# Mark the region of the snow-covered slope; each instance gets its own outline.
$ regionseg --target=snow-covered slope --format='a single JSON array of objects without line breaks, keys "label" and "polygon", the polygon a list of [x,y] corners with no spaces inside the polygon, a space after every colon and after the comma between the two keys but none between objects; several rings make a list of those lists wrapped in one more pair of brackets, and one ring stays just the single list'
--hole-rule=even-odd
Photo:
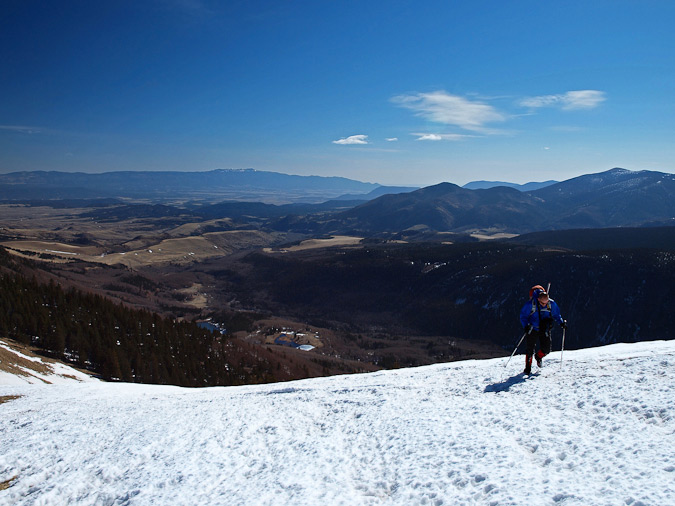
[{"label": "snow-covered slope", "polygon": [[35,355],[24,347],[8,340],[0,340],[0,385],[19,384],[47,384],[100,381],[88,374],[60,362]]},{"label": "snow-covered slope", "polygon": [[21,396],[0,404],[0,480],[9,488],[0,491],[1,504],[256,505],[447,505],[470,504],[519,505],[675,505],[675,342],[650,342],[566,352],[561,366],[559,353],[548,356],[540,374],[526,378],[519,374],[524,357],[516,356],[505,370],[506,359],[461,362],[394,371],[316,379],[261,386],[197,389],[120,384],[0,385],[0,396]]}]

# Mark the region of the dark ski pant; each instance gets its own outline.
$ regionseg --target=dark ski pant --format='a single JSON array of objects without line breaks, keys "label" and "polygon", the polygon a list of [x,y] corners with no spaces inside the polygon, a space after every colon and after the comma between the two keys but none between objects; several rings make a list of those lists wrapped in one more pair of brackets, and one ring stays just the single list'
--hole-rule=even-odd
[{"label": "dark ski pant", "polygon": [[537,343],[539,341],[539,350],[537,353],[538,360],[539,360],[551,352],[551,338],[552,322],[546,323],[542,324],[539,330],[532,330],[527,336],[526,359],[526,370],[530,368]]}]

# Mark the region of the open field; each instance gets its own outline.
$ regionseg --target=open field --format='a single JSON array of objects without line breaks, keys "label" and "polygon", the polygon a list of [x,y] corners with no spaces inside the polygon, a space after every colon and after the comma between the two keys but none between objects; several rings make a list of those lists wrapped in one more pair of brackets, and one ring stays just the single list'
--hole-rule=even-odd
[{"label": "open field", "polygon": [[[194,272],[186,272],[185,267],[215,258],[223,258],[235,252],[273,245],[285,241],[286,235],[258,230],[228,230],[233,224],[228,218],[192,222],[160,217],[95,221],[86,216],[95,208],[63,208],[14,204],[0,206],[0,244],[16,257],[36,261],[47,271],[57,276],[58,282],[84,290],[94,292],[130,305],[181,317],[198,315],[203,311],[211,311],[205,289]],[[46,280],[48,276],[37,275]]]},{"label": "open field", "polygon": [[122,244],[140,235],[153,233],[169,229],[170,225],[164,220],[159,219],[151,223],[138,220],[128,220],[117,222],[100,223],[90,218],[85,216],[93,208],[56,208],[45,206],[32,206],[16,204],[5,204],[0,206],[0,238],[4,242],[37,240],[42,241],[54,241],[69,244],[91,244],[100,247],[102,253],[107,249]]},{"label": "open field", "polygon": [[337,235],[329,238],[309,239],[302,241],[297,245],[281,248],[264,248],[263,251],[267,253],[274,253],[281,252],[281,253],[302,251],[306,250],[339,246],[341,247],[354,246],[358,246],[364,237],[342,236]]},{"label": "open field", "polygon": [[286,235],[255,230],[228,230],[201,232],[232,225],[227,219],[180,223],[161,217],[149,219],[128,219],[117,221],[98,222],[83,216],[90,208],[64,209],[18,205],[0,205],[0,244],[16,254],[36,259],[44,259],[53,262],[68,262],[74,260],[112,265],[120,264],[133,268],[173,263],[190,264],[209,258],[226,256],[236,251],[264,247],[283,242]]},{"label": "open field", "polygon": [[492,234],[486,233],[480,233],[472,233],[470,236],[480,240],[489,240],[510,239],[518,236],[516,234],[504,233],[500,232]]},{"label": "open field", "polygon": [[237,250],[266,245],[273,241],[269,234],[256,231],[233,231],[206,234],[202,236],[170,238],[155,242],[149,239],[144,242],[150,243],[143,248],[114,252],[110,252],[99,246],[82,246],[58,242],[34,240],[2,241],[0,245],[4,246],[16,253],[28,257],[46,258],[51,261],[62,262],[78,260],[109,265],[122,264],[132,268],[172,263],[187,264],[201,261],[209,258],[226,256]]}]

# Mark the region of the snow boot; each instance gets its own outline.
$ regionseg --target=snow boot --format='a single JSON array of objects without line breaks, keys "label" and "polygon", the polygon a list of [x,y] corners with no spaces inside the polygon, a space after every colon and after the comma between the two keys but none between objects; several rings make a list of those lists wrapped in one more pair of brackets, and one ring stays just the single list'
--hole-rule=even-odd
[{"label": "snow boot", "polygon": [[540,368],[542,368],[543,364],[543,358],[545,355],[540,349],[536,354],[535,356],[537,365]]},{"label": "snow boot", "polygon": [[531,374],[532,355],[526,355],[526,365],[524,370],[523,373],[528,375]]}]

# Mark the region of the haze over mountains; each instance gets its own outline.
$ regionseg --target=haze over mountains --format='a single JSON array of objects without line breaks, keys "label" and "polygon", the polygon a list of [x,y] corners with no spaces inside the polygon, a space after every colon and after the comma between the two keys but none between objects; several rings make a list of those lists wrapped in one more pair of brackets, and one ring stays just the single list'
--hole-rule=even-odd
[{"label": "haze over mountains", "polygon": [[[277,173],[251,170],[196,172],[125,172],[94,174],[47,172],[25,172],[0,175],[0,199],[11,200],[100,199],[98,208],[122,204],[105,198],[166,203],[161,206],[133,206],[123,210],[107,210],[100,213],[179,216],[185,214],[210,218],[252,216],[263,219],[276,230],[302,233],[351,234],[370,236],[394,234],[413,231],[425,233],[502,232],[516,234],[547,230],[628,226],[660,226],[673,224],[675,219],[675,178],[673,174],[651,171],[631,171],[617,168],[601,173],[584,175],[562,182],[531,183],[525,185],[491,182],[477,182],[462,187],[448,182],[420,189],[408,187],[388,187],[341,178],[329,178],[314,176],[291,176]],[[467,186],[491,186],[487,188],[471,189]]]},{"label": "haze over mountains", "polygon": [[108,172],[99,174],[37,171],[0,174],[0,199],[41,199],[110,198],[147,199],[157,201],[196,199],[203,201],[242,200],[282,203],[297,202],[320,202],[350,193],[365,194],[381,186],[374,183],[366,183],[340,177],[300,176],[251,169],[233,170],[218,169],[204,172],[190,172],[168,171],[161,172],[141,171]]}]

